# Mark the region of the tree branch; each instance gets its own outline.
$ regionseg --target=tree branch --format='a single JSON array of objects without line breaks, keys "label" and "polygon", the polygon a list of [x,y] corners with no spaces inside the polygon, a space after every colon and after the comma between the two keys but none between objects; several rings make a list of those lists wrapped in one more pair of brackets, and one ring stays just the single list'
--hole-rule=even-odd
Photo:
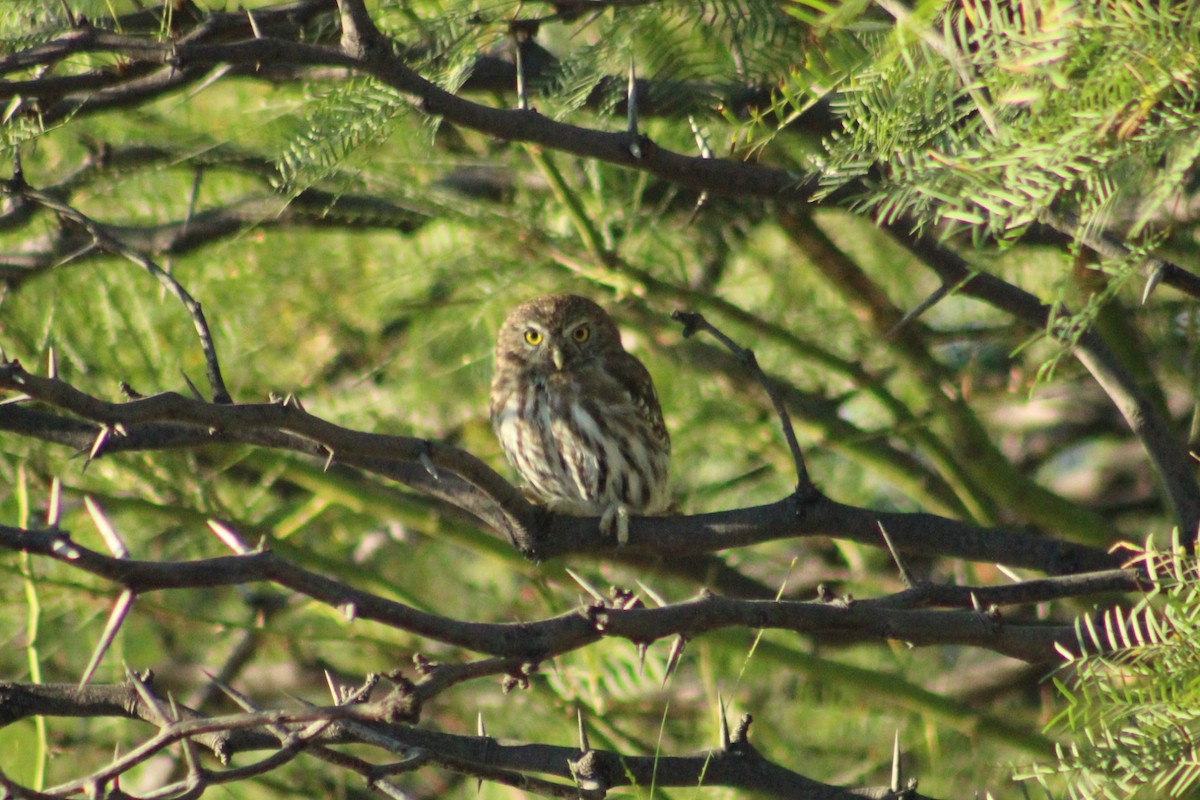
[{"label": "tree branch", "polygon": [[[291,404],[211,404],[168,393],[122,403],[110,403],[88,395],[57,379],[31,375],[16,362],[0,363],[0,389],[16,390],[110,428],[119,425],[128,433],[140,424],[184,423],[208,430],[206,442],[223,441],[222,435],[238,437],[248,432],[297,435],[344,463],[385,474],[464,509],[513,541],[529,558],[546,559],[570,554],[611,552],[615,545],[598,534],[598,519],[549,514],[525,500],[521,493],[484,463],[465,451],[430,440],[355,432],[319,419]],[[883,523],[900,551],[1003,563],[1059,574],[1118,567],[1120,559],[1099,549],[998,528],[983,528],[926,513],[879,512],[840,504],[816,492],[802,502],[793,497],[765,506],[684,517],[631,518],[629,539],[622,552],[666,555],[703,553],[798,536],[830,536],[882,547],[877,527]],[[0,405],[0,429],[30,423],[45,433],[46,417],[10,415],[11,405]],[[466,483],[457,483],[440,478],[446,472]],[[434,465],[438,475],[429,474],[426,463]],[[172,428],[161,432],[178,436]],[[287,439],[272,446],[288,446]]]},{"label": "tree branch", "polygon": [[[1187,539],[1194,540],[1200,530],[1200,487],[1197,483],[1184,436],[1175,432],[1169,422],[1162,418],[1152,402],[1118,361],[1098,333],[1089,329],[1081,333],[1074,347],[1075,356],[1085,366],[1121,413],[1149,456],[1163,483],[1180,530]],[[971,267],[964,259],[927,236],[913,237],[904,224],[895,221],[884,226],[919,257],[946,283],[961,284],[960,292],[1002,310],[1034,329],[1051,330],[1052,310],[1031,294],[991,274]]]}]

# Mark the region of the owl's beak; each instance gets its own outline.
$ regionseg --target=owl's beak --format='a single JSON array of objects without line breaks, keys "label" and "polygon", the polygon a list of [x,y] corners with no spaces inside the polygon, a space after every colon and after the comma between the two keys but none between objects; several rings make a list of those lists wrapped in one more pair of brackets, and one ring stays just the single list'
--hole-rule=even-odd
[{"label": "owl's beak", "polygon": [[564,359],[563,353],[561,347],[555,346],[550,349],[551,358],[557,370],[561,371],[563,367]]}]

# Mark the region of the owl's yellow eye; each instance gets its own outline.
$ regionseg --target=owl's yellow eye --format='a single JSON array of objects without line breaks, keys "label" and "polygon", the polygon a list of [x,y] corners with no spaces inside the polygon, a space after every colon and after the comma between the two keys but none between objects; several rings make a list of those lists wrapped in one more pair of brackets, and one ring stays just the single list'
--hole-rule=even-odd
[{"label": "owl's yellow eye", "polygon": [[543,339],[543,335],[540,331],[531,328],[526,330],[524,334],[524,338],[527,343],[534,346],[539,345]]},{"label": "owl's yellow eye", "polygon": [[584,324],[574,329],[571,335],[576,342],[582,343],[587,341],[590,335],[590,329],[588,325]]}]

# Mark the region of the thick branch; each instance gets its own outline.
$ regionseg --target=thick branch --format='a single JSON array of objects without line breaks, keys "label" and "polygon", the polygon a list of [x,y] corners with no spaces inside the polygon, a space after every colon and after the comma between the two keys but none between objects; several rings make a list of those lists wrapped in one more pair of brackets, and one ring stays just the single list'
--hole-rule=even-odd
[{"label": "thick branch", "polygon": [[[435,441],[352,431],[312,416],[291,404],[222,405],[193,400],[174,394],[162,394],[125,403],[110,403],[88,395],[59,380],[31,375],[14,362],[0,365],[0,389],[17,390],[110,428],[121,425],[128,434],[140,424],[185,423],[214,431],[206,441],[221,441],[219,435],[252,432],[297,435],[333,454],[338,461],[387,474],[386,464],[410,466],[396,478],[468,511],[499,532],[507,534],[529,557],[550,558],[569,554],[611,552],[615,544],[597,533],[597,519],[545,514],[492,469],[467,452]],[[794,497],[766,506],[685,517],[632,518],[629,541],[623,552],[666,555],[703,553],[797,536],[830,536],[882,547],[878,526],[884,525],[898,548],[905,552],[1002,563],[1060,574],[1118,567],[1120,559],[1099,549],[998,528],[984,528],[925,513],[880,512],[843,505],[814,492],[801,503]],[[48,436],[45,417],[21,418],[0,405],[0,428],[18,428],[26,423]],[[441,479],[446,474],[466,483]],[[416,482],[406,478],[424,473]]]},{"label": "thick branch", "polygon": [[[405,753],[416,762],[409,769],[428,763],[553,796],[576,797],[579,791],[573,785],[550,784],[529,776],[537,773],[572,782],[571,764],[577,769],[585,754],[577,748],[540,744],[502,743],[488,736],[465,736],[385,721],[395,713],[386,698],[382,701],[288,711],[279,709],[207,718],[186,707],[178,707],[183,721],[173,723],[93,777],[115,776],[144,758],[187,736],[208,745],[217,740],[222,743],[216,753],[225,759],[239,752],[266,749],[280,751],[279,738],[266,727],[301,732],[299,725],[327,720],[331,723],[311,738],[310,747],[353,742]],[[900,796],[881,787],[847,788],[818,782],[764,759],[741,734],[725,748],[686,756],[659,755],[638,756],[600,750],[588,750],[586,767],[609,787],[636,785],[731,787],[791,800],[857,800],[894,798]],[[8,722],[34,715],[136,718],[157,724],[158,712],[128,684],[97,686],[81,691],[69,685],[0,684],[0,719]],[[384,765],[365,777],[373,779],[396,772]],[[79,780],[56,788],[56,792],[77,789],[83,784]],[[233,772],[211,772],[214,783]],[[926,796],[909,791],[903,797],[921,800]],[[555,785],[569,791],[555,792]]]},{"label": "thick branch", "polygon": [[[775,628],[807,635],[834,636],[842,640],[899,640],[918,646],[954,644],[977,646],[1030,662],[1052,661],[1057,647],[1073,647],[1077,635],[1071,625],[1015,624],[982,617],[976,612],[919,610],[902,607],[910,603],[888,599],[842,603],[738,600],[708,595],[658,608],[594,606],[581,613],[574,611],[539,621],[523,623],[489,623],[460,621],[430,613],[352,587],[291,564],[268,551],[186,562],[152,562],[106,556],[72,541],[66,533],[56,530],[23,530],[0,525],[0,547],[44,556],[109,580],[134,593],[272,582],[347,612],[354,618],[368,619],[464,649],[500,657],[525,659],[535,663],[612,636],[647,643],[675,635],[693,636],[728,627]],[[1136,574],[1128,572],[1125,587],[1137,587]],[[1062,584],[1062,593],[1093,586]],[[1106,575],[1103,586],[1110,587],[1120,579]]]}]

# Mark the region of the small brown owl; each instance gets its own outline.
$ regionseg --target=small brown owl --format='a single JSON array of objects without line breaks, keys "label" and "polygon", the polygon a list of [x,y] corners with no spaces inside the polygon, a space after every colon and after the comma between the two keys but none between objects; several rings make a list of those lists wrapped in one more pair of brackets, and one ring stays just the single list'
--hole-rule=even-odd
[{"label": "small brown owl", "polygon": [[670,442],[651,377],[641,362],[623,349],[617,328],[601,306],[575,295],[548,295],[527,302],[512,310],[500,329],[495,350],[495,371],[490,394],[490,414],[494,429],[510,461],[530,487],[552,510],[581,515],[602,515],[602,528],[623,542],[627,537],[628,513],[653,514],[666,511],[671,501],[668,484]]}]

